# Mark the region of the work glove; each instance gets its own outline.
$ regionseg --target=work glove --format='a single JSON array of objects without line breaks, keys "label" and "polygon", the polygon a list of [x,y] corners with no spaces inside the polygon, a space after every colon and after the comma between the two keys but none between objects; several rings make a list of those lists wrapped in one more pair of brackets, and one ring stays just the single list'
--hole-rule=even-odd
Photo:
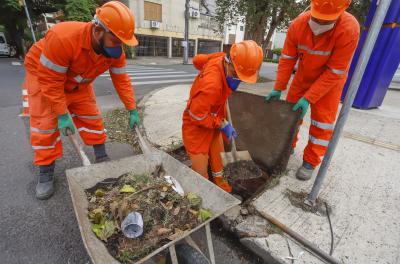
[{"label": "work glove", "polygon": [[309,102],[303,97],[299,99],[297,103],[296,103],[292,109],[293,111],[297,111],[300,107],[301,109],[301,118],[303,119],[307,111],[309,106]]},{"label": "work glove", "polygon": [[74,134],[75,132],[75,128],[72,120],[70,115],[67,112],[66,114],[60,115],[58,117],[58,128],[60,131],[64,136],[68,136],[70,134]]},{"label": "work glove", "polygon": [[273,89],[265,98],[265,101],[269,102],[270,100],[274,99],[279,100],[281,96],[281,91]]},{"label": "work glove", "polygon": [[129,126],[132,130],[136,124],[137,127],[138,126],[140,125],[140,120],[138,112],[136,109],[132,109],[134,110],[129,110],[130,115],[129,122]]},{"label": "work glove", "polygon": [[232,141],[232,138],[236,138],[237,136],[237,135],[236,131],[230,123],[225,120],[224,120],[220,129],[223,133],[227,140],[230,142]]}]

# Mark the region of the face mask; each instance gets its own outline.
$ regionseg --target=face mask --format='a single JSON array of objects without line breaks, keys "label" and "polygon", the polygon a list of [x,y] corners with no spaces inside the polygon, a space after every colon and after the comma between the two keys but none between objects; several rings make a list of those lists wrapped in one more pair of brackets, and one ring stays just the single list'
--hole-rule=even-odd
[{"label": "face mask", "polygon": [[236,91],[238,87],[241,82],[241,80],[240,79],[233,77],[229,76],[225,78],[227,79],[226,80],[230,89],[233,91]]},{"label": "face mask", "polygon": [[113,47],[105,47],[104,42],[104,36],[100,42],[100,45],[101,53],[105,56],[109,58],[119,58],[122,54],[122,46],[120,45]]},{"label": "face mask", "polygon": [[322,25],[316,22],[311,19],[310,19],[308,23],[314,35],[317,36],[330,30],[334,27],[335,23],[324,25]]}]

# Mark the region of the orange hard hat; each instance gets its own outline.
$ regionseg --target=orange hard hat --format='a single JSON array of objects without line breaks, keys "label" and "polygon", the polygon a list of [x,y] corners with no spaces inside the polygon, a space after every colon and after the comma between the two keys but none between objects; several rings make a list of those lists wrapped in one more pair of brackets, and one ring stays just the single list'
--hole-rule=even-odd
[{"label": "orange hard hat", "polygon": [[335,20],[348,8],[351,3],[351,0],[312,0],[311,3],[311,16],[318,19],[325,20]]},{"label": "orange hard hat", "polygon": [[131,46],[137,46],[138,42],[134,34],[135,26],[135,22],[134,15],[128,7],[122,3],[117,1],[111,1],[106,3],[101,7],[96,9],[96,14],[95,19],[97,18],[102,25],[105,29],[110,31],[119,39],[125,44]]},{"label": "orange hard hat", "polygon": [[230,50],[230,58],[232,62],[236,72],[240,80],[249,83],[255,83],[257,80],[258,71],[262,63],[263,59],[263,53],[262,49],[255,41],[251,40],[246,40],[239,43],[233,44]]}]

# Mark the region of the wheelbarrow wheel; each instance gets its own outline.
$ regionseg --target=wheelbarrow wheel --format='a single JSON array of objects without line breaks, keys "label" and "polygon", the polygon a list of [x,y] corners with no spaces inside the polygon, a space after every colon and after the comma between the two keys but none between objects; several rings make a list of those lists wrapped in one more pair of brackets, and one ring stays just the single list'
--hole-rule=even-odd
[{"label": "wheelbarrow wheel", "polygon": [[[192,247],[187,244],[177,244],[179,245],[175,245],[178,262],[180,264],[209,264],[209,263],[208,259],[204,257],[201,253]],[[166,264],[172,264],[170,253],[168,253],[167,256],[166,260]]]}]

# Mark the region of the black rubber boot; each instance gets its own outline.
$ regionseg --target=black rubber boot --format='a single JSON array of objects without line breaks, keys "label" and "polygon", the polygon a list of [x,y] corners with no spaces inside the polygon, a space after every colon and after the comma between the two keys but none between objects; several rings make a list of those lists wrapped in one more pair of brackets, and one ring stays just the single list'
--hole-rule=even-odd
[{"label": "black rubber boot", "polygon": [[55,162],[51,163],[53,164],[47,165],[40,165],[39,168],[40,171],[38,177],[38,181],[36,187],[36,198],[42,200],[48,199],[49,198],[53,195],[54,191],[54,174]]},{"label": "black rubber boot", "polygon": [[97,145],[93,145],[95,157],[95,163],[99,163],[107,161],[110,161],[110,159],[106,152],[105,145],[106,144],[99,144]]}]

